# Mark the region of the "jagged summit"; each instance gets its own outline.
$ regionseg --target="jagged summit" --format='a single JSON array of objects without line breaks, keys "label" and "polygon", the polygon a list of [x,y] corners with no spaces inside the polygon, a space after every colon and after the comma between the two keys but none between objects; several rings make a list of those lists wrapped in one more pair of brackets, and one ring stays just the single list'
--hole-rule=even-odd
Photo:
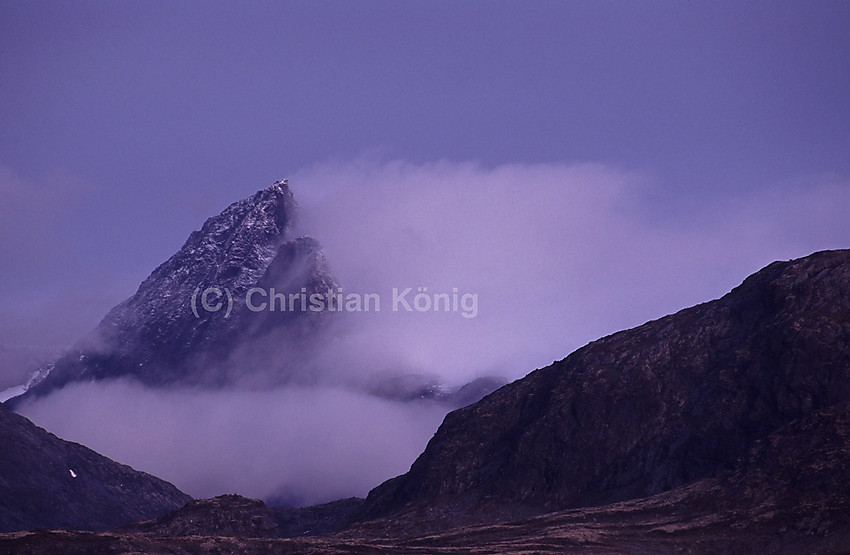
[{"label": "jagged summit", "polygon": [[[313,292],[323,296],[339,288],[320,243],[310,236],[292,236],[298,208],[285,178],[245,199],[233,203],[217,215],[206,220],[199,230],[193,231],[181,248],[147,277],[132,296],[111,309],[95,329],[52,364],[38,370],[24,387],[24,393],[6,402],[13,407],[30,398],[40,396],[75,381],[130,377],[152,386],[185,383],[219,386],[239,382],[253,387],[295,382],[313,382],[318,378],[315,350],[327,344],[327,323],[336,313],[299,308],[281,310],[271,297],[295,294],[307,299]],[[439,397],[446,405],[457,406],[476,400],[486,391],[480,386],[489,381]],[[370,393],[391,398],[399,398],[392,381],[381,388],[369,388]],[[271,311],[248,305],[248,292],[256,287],[265,293],[252,298]]]},{"label": "jagged summit", "polygon": [[[105,322],[112,316],[121,317],[124,304],[145,308],[148,313],[161,312],[173,318],[185,318],[193,315],[190,305],[195,288],[228,287],[237,299],[261,278],[283,243],[287,240],[295,219],[296,205],[289,187],[277,183],[229,206],[219,215],[209,218],[198,231],[193,232],[179,251],[156,269],[141,285],[134,296],[112,310]],[[175,302],[180,303],[179,310],[160,310]]]},{"label": "jagged summit", "polygon": [[[215,373],[215,367],[226,360],[247,335],[255,338],[272,333],[280,334],[284,341],[297,341],[299,328],[315,329],[316,314],[293,313],[279,318],[256,314],[246,309],[245,294],[253,286],[273,287],[280,292],[296,291],[323,292],[336,285],[319,243],[310,237],[291,238],[296,214],[296,203],[287,183],[283,180],[227,207],[219,214],[206,220],[199,230],[192,232],[180,250],[158,267],[141,284],[135,294],[112,309],[95,329],[42,374],[48,374],[41,382],[31,385],[23,398],[46,393],[71,381],[126,376],[154,385],[180,381],[223,382],[226,376]],[[216,312],[199,309],[199,295],[214,287],[219,293],[214,302],[232,303],[228,309]]]}]

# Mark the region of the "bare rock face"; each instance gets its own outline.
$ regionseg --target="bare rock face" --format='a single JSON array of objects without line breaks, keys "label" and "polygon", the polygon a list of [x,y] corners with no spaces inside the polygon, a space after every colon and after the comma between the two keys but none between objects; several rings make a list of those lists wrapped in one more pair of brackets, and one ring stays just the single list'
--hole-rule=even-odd
[{"label": "bare rock face", "polygon": [[822,252],[791,262],[777,262],[756,273],[724,297],[595,341],[548,367],[504,387],[475,404],[450,413],[410,471],[373,489],[357,518],[367,520],[416,507],[462,507],[468,513],[491,511],[500,506],[525,507],[531,512],[600,505],[657,494],[730,469],[757,442],[796,419],[850,400],[850,250]]},{"label": "bare rock face", "polygon": [[169,483],[108,459],[81,445],[60,439],[0,405],[0,444],[2,448],[0,459],[0,532],[44,528],[56,528],[86,530],[104,530],[141,519],[156,518],[189,502],[191,498]]},{"label": "bare rock face", "polygon": [[[274,313],[251,311],[246,304],[246,294],[252,287],[273,288],[279,293],[286,294],[302,291],[325,294],[337,286],[318,242],[308,237],[291,238],[296,209],[292,194],[285,182],[278,183],[230,206],[217,216],[208,219],[198,231],[193,232],[180,250],[151,273],[134,295],[111,310],[95,330],[43,372],[47,377],[29,387],[26,395],[12,400],[15,405],[23,399],[44,394],[73,381],[128,376],[150,385],[162,385],[177,382],[225,383],[230,379],[225,364],[236,349],[267,335],[274,335],[276,344],[302,345],[319,327],[324,314],[303,311]],[[218,311],[205,310],[201,299],[206,289],[218,288],[206,297],[208,307],[222,306]],[[286,368],[281,367],[281,378],[285,379]]]}]

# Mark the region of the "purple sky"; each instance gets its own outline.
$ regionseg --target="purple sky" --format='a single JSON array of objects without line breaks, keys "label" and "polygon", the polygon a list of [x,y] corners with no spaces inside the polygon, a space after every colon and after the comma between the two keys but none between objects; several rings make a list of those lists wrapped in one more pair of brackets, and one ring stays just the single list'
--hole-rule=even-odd
[{"label": "purple sky", "polygon": [[[40,342],[66,344],[178,248],[203,219],[278,178],[324,163],[354,160],[366,153],[380,160],[478,162],[489,169],[508,163],[595,163],[652,174],[657,185],[643,208],[660,220],[741,192],[783,189],[819,175],[843,179],[850,174],[850,6],[845,2],[246,2],[20,2],[0,1],[0,233],[0,305],[9,316],[2,331],[8,342]],[[67,329],[55,323],[43,330],[41,314],[56,313],[59,305],[70,307]]]},{"label": "purple sky", "polygon": [[[282,176],[313,175],[318,168],[362,159],[427,164],[441,160],[478,163],[485,169],[510,164],[571,164],[588,162],[651,176],[654,187],[629,206],[651,220],[689,222],[692,213],[743,196],[794,194],[825,180],[844,190],[850,170],[850,7],[847,2],[246,2],[20,2],[0,1],[0,294],[3,344],[67,345],[176,250],[205,218]],[[816,217],[817,238],[805,244],[812,250],[847,245],[844,223]],[[310,198],[318,184],[294,181],[296,196]],[[786,254],[764,250],[767,261]]]},{"label": "purple sky", "polygon": [[[379,372],[395,367],[461,381],[485,372],[516,378],[598,337],[721,295],[768,262],[850,245],[850,3],[845,1],[677,2],[212,2],[31,2],[0,0],[0,356],[0,365],[15,359],[1,348],[61,349],[92,328],[111,306],[125,298],[210,215],[286,176],[303,208],[302,230],[321,240],[344,286],[386,293],[389,287],[460,287],[480,293],[480,316],[474,320],[426,318],[364,320],[327,355],[346,359],[346,372]],[[236,490],[264,496],[274,484],[229,482],[221,476],[240,476],[241,459],[198,471],[194,456],[167,461],[147,448],[151,439],[240,441],[239,431],[197,430],[197,412],[231,416],[252,405],[251,421],[267,413],[289,415],[273,396],[237,393],[226,403],[212,392],[178,403],[120,384],[72,388],[30,410],[47,428],[204,495]],[[426,441],[440,415],[433,407],[409,413],[411,425],[389,426],[363,445],[377,453],[383,444],[404,445],[397,459],[376,467],[371,452],[349,455],[373,471],[366,479],[303,495],[311,501],[358,493],[403,468]],[[332,412],[329,423],[351,421],[368,428],[382,412],[395,423],[406,410],[371,398],[351,401],[351,413]],[[301,430],[296,426],[245,440],[242,450],[277,462]],[[312,468],[351,446],[331,441],[305,453],[302,466],[285,479],[310,483]],[[318,391],[305,396],[331,411],[355,394]],[[19,382],[20,369],[0,366],[0,388]],[[171,407],[170,427],[144,418]],[[80,398],[91,401],[74,421],[62,407],[81,407]],[[306,433],[324,434],[335,425],[313,422]]]}]

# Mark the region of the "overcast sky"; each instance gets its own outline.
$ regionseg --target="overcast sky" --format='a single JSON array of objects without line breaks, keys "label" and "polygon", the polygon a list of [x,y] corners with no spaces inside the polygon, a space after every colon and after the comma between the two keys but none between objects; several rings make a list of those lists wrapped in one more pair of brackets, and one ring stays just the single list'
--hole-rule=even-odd
[{"label": "overcast sky", "polygon": [[[723,219],[737,198],[778,197],[793,205],[794,195],[826,184],[834,190],[846,190],[850,162],[850,4],[841,1],[795,2],[98,2],[0,2],[0,304],[4,343],[66,345],[127,294],[209,216],[280,177],[296,175],[294,191],[305,202],[349,186],[321,184],[310,178],[347,164],[352,183],[396,160],[420,168],[436,162],[475,163],[485,172],[509,165],[569,165],[593,163],[616,172],[630,172],[652,186],[620,202],[647,221],[679,221],[664,232],[670,237],[694,220]],[[778,257],[848,245],[844,217],[828,222],[819,214],[797,214],[796,228],[818,227],[815,236],[788,252],[767,244],[741,272]],[[317,210],[318,220],[335,217]]]},{"label": "overcast sky", "polygon": [[[484,373],[516,378],[600,336],[721,295],[768,262],[850,245],[850,3],[845,1],[507,2],[410,2],[0,1],[0,346],[56,350],[70,345],[182,245],[189,233],[229,204],[287,176],[302,207],[300,230],[320,239],[343,286],[366,292],[420,286],[480,293],[478,318],[365,319],[327,355],[347,372],[400,370],[430,373],[456,383]],[[346,467],[372,471],[328,490],[295,492],[310,501],[357,494],[407,467],[439,421],[440,409],[405,408],[335,390],[277,395],[235,393],[224,402],[219,393],[158,395],[121,384],[69,388],[29,412],[52,431],[169,479],[198,496],[237,490],[259,496],[290,483],[314,483],[316,467],[333,476]],[[149,450],[150,437],[171,437],[176,445],[235,445],[258,460],[284,460],[301,427],[280,427],[269,415],[290,420],[292,394],[313,408],[305,434],[324,434],[341,423],[377,432],[353,447],[342,440],[303,450],[302,464],[275,483],[240,484],[242,459],[199,470],[193,449],[171,460]],[[197,430],[197,413],[215,420],[269,424],[251,440],[239,431]],[[0,368],[0,386],[14,384],[19,368]],[[374,460],[382,445],[394,445],[397,458]],[[375,428],[375,413],[399,423]],[[171,419],[151,421],[146,416],[166,411]]]}]

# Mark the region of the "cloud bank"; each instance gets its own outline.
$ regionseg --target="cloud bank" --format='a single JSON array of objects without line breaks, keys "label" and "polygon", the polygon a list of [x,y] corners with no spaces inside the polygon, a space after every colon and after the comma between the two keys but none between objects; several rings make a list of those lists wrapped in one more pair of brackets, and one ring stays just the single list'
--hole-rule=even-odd
[{"label": "cloud bank", "polygon": [[443,415],[443,407],[428,403],[403,403],[388,401],[346,389],[292,387],[266,391],[232,390],[150,389],[128,380],[99,383],[73,384],[22,409],[24,415],[62,437],[73,439],[109,457],[172,482],[192,496],[207,497],[229,492],[266,499],[277,499],[292,505],[304,505],[352,496],[362,496],[386,478],[405,472],[433,434]]},{"label": "cloud bank", "polygon": [[489,169],[475,163],[440,162],[424,164],[364,159],[307,168],[289,178],[303,211],[298,229],[320,240],[345,291],[388,295],[392,288],[425,287],[432,292],[457,290],[478,295],[477,317],[464,319],[459,313],[380,312],[345,314],[335,333],[311,363],[316,378],[307,385],[258,389],[249,385],[223,390],[152,390],[131,382],[76,384],[23,407],[24,414],[64,438],[79,441],[115,459],[170,480],[193,496],[208,496],[231,492],[304,504],[363,494],[381,481],[405,471],[436,428],[446,408],[422,402],[402,403],[378,399],[350,386],[378,383],[387,376],[418,374],[456,385],[485,374],[517,378],[598,337],[724,294],[747,275],[774,260],[801,256],[820,249],[848,247],[850,224],[844,212],[850,203],[850,182],[835,176],[818,176],[722,197],[696,194],[688,199],[669,197],[663,184],[649,174],[594,164],[505,165]]},{"label": "cloud bank", "polygon": [[502,165],[491,169],[475,163],[440,162],[425,164],[365,160],[307,168],[291,179],[303,210],[302,229],[321,240],[342,284],[351,289],[386,291],[394,287],[428,287],[432,292],[457,288],[479,294],[479,316],[468,320],[447,315],[391,314],[378,319],[361,318],[355,341],[374,357],[388,354],[412,368],[457,382],[482,374],[498,374],[517,378],[566,354],[593,339],[722,295],[750,273],[775,260],[802,256],[816,250],[849,246],[850,226],[840,207],[850,205],[850,184],[835,177],[823,176],[724,197],[711,197],[697,192],[685,199],[671,197],[652,175],[595,164]]}]

